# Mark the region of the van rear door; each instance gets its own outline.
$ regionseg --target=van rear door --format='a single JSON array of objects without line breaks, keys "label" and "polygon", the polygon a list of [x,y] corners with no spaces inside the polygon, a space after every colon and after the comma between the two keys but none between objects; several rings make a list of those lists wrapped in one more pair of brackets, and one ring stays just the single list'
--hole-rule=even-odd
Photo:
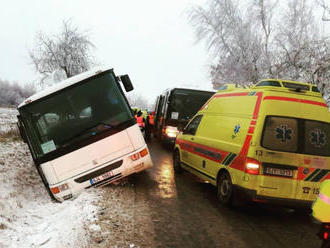
[{"label": "van rear door", "polygon": [[312,120],[304,120],[304,128],[302,137],[304,138],[302,143],[303,153],[305,154],[299,154],[300,165],[298,173],[298,177],[297,198],[307,200],[314,200],[319,193],[319,183],[327,178],[330,178],[329,169],[330,171],[330,145],[329,141],[330,135],[330,123],[328,123]]},{"label": "van rear door", "polygon": [[290,117],[272,116],[267,116],[265,121],[261,144],[263,147],[269,149],[266,153],[265,160],[262,164],[263,168],[263,175],[260,186],[262,188],[272,190],[280,197],[288,197],[303,200],[313,200],[318,192],[318,184],[314,183],[320,181],[327,177],[330,168],[329,167],[330,146],[326,139],[330,136],[330,124],[325,122]]},{"label": "van rear door", "polygon": [[299,139],[298,132],[299,127],[297,119],[293,118],[274,116],[267,116],[265,120],[261,144],[265,148],[269,150],[265,152],[264,160],[262,163],[262,172],[263,176],[260,181],[260,187],[263,195],[264,194],[282,198],[295,198],[297,187],[297,174],[299,161],[296,155],[299,146],[298,139]]}]

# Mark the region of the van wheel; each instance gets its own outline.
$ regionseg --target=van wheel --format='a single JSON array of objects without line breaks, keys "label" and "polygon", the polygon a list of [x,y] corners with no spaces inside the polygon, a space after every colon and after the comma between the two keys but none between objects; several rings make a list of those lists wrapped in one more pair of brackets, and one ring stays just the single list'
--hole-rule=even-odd
[{"label": "van wheel", "polygon": [[175,173],[181,173],[182,171],[181,163],[180,159],[180,155],[178,150],[176,150],[174,151],[173,162],[173,166]]},{"label": "van wheel", "polygon": [[219,176],[217,184],[217,193],[218,199],[221,204],[226,206],[230,206],[232,202],[233,194],[233,189],[232,182],[230,176],[226,171],[225,173],[223,173]]}]

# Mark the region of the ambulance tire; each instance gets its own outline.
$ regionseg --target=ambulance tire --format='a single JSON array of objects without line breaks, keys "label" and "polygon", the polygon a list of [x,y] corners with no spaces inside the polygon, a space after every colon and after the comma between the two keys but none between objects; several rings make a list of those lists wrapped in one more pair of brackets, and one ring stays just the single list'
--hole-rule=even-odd
[{"label": "ambulance tire", "polygon": [[231,206],[233,201],[233,188],[231,178],[228,172],[224,172],[218,177],[217,186],[217,193],[218,199],[220,203],[221,204],[225,206]]},{"label": "ambulance tire", "polygon": [[182,169],[181,164],[180,155],[178,150],[176,150],[174,151],[173,160],[173,164],[174,172],[178,174],[181,173],[182,173]]}]

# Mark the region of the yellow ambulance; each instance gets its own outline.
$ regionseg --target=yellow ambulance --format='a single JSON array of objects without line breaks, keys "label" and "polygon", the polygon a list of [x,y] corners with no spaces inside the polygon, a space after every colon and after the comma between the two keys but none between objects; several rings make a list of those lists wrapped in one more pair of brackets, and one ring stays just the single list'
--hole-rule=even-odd
[{"label": "yellow ambulance", "polygon": [[274,79],[266,79],[249,88],[244,88],[233,85],[225,85],[205,104],[177,137],[173,155],[173,165],[176,173],[184,169],[217,187],[217,194],[220,202],[225,205],[229,205],[235,201],[250,200],[260,202],[266,202],[295,207],[310,207],[319,192],[319,186],[322,181],[330,178],[330,112],[316,86],[299,82]]}]

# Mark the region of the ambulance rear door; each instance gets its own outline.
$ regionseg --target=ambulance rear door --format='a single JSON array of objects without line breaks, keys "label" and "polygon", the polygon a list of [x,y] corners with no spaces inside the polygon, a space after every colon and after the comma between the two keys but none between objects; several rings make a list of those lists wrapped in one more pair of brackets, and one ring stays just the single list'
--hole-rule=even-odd
[{"label": "ambulance rear door", "polygon": [[262,169],[259,184],[259,194],[273,197],[284,198],[295,198],[297,189],[297,180],[296,180],[298,171],[299,159],[297,155],[299,148],[299,122],[297,118],[280,116],[266,116],[261,141],[261,146],[265,149],[262,164]]}]

